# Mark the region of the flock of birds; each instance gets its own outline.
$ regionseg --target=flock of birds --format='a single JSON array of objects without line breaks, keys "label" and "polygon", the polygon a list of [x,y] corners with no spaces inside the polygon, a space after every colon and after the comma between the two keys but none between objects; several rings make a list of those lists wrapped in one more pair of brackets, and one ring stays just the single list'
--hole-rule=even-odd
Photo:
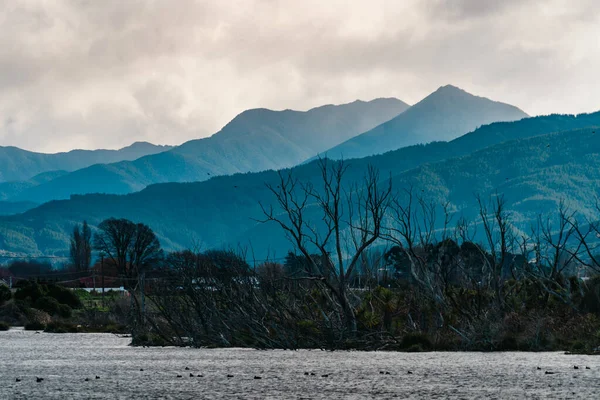
[{"label": "flock of birds", "polygon": [[[555,372],[546,370],[545,373],[547,375],[551,375],[557,373]],[[580,369],[580,367],[576,365],[573,368],[576,370]],[[590,370],[588,369],[592,369],[588,366],[585,366],[585,369]],[[541,367],[537,367],[537,370],[541,370],[542,369]]]},{"label": "flock of birds", "polygon": [[[191,371],[188,377],[194,377],[201,378],[205,375],[199,374],[194,375]],[[315,372],[304,372],[304,376],[316,376]],[[387,371],[379,371],[379,374],[384,375],[391,375],[391,372]],[[557,373],[553,371],[545,370],[545,375],[552,375]],[[36,377],[36,382],[40,383],[44,381],[44,378]],[[321,378],[328,378],[331,374],[320,374]],[[263,378],[256,374],[254,377],[255,380],[259,380]],[[573,369],[577,370],[582,368],[574,364]],[[235,376],[232,374],[226,374],[227,378],[232,378]],[[414,373],[410,370],[408,370],[406,375],[411,375]],[[176,374],[177,378],[183,378],[183,374]],[[23,380],[20,378],[16,378],[15,382],[20,382]],[[87,382],[91,380],[90,378],[85,378],[84,381]],[[589,366],[585,366],[586,371],[591,369]],[[96,380],[100,379],[100,376],[96,375],[95,378]],[[189,367],[185,367],[186,372],[190,370]],[[537,370],[543,370],[538,365]],[[145,370],[141,367],[140,370],[142,372]]]}]

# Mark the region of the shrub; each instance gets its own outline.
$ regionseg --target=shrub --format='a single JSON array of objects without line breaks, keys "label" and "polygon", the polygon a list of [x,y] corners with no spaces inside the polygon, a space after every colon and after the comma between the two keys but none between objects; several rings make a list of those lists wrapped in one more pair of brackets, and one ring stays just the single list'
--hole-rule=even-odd
[{"label": "shrub", "polygon": [[0,321],[0,331],[7,331],[11,328],[10,327],[7,323],[3,322]]},{"label": "shrub", "polygon": [[409,333],[403,337],[400,344],[400,348],[406,350],[412,348],[416,349],[417,344],[421,349],[420,351],[424,351],[431,350],[433,346],[428,336],[422,333]]},{"label": "shrub", "polygon": [[73,290],[73,292],[79,299],[81,303],[82,299],[84,301],[86,301],[92,298],[92,296],[88,291],[81,289],[77,289]]},{"label": "shrub", "polygon": [[72,308],[65,304],[59,304],[57,312],[58,315],[63,318],[71,318],[72,314]]},{"label": "shrub", "polygon": [[36,302],[39,298],[45,295],[44,287],[33,281],[21,281],[16,284],[17,290],[14,295],[14,299],[24,301],[30,304],[30,305]]},{"label": "shrub", "polygon": [[46,327],[44,331],[48,333],[76,333],[79,331],[78,330],[77,326],[69,323],[60,322],[56,321],[51,321]]},{"label": "shrub", "polygon": [[572,353],[581,354],[588,352],[588,348],[587,344],[583,341],[579,340],[575,340],[572,344],[570,349]]},{"label": "shrub", "polygon": [[46,325],[40,322],[36,321],[31,321],[33,322],[26,323],[24,329],[27,330],[36,330],[36,331],[45,329]]},{"label": "shrub", "polygon": [[423,352],[425,351],[421,345],[419,344],[414,344],[405,349],[406,352]]},{"label": "shrub", "polygon": [[34,308],[47,312],[49,314],[53,315],[58,313],[60,305],[61,305],[55,298],[48,296],[41,297],[33,304]]},{"label": "shrub", "polygon": [[164,346],[169,345],[163,338],[156,334],[152,334],[141,333],[143,334],[134,335],[132,338],[132,346]]},{"label": "shrub", "polygon": [[10,290],[7,285],[1,284],[0,285],[0,306],[12,299],[12,294]]},{"label": "shrub", "polygon": [[28,320],[26,313],[21,310],[15,302],[10,302],[0,307],[0,321],[7,323],[12,326],[23,326]]},{"label": "shrub", "polygon": [[47,295],[52,297],[56,299],[59,303],[67,305],[72,308],[77,309],[82,307],[82,303],[78,295],[73,291],[67,288],[60,286],[51,284],[47,286]]},{"label": "shrub", "polygon": [[505,335],[502,339],[498,347],[498,350],[503,351],[516,351],[520,349],[519,342],[518,344],[517,338],[511,335]]}]

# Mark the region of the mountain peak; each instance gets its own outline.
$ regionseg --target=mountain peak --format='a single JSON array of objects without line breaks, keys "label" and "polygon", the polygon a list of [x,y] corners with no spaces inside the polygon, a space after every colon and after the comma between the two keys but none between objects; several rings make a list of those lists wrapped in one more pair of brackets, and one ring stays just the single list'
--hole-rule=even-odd
[{"label": "mountain peak", "polygon": [[448,85],[441,86],[436,90],[420,101],[423,102],[429,99],[446,98],[475,98],[484,99],[484,97],[477,96],[470,93],[456,86],[448,84]]},{"label": "mountain peak", "polygon": [[329,150],[326,154],[332,158],[358,158],[381,153],[411,145],[428,143],[434,141],[448,141],[474,130],[479,126],[499,121],[512,121],[527,117],[527,114],[516,107],[471,94],[462,89],[452,85],[446,85],[440,87],[416,104],[394,118]]},{"label": "mountain peak", "polygon": [[451,84],[448,84],[441,86],[435,91],[458,91],[467,93],[466,92],[466,91],[459,87],[455,86]]}]

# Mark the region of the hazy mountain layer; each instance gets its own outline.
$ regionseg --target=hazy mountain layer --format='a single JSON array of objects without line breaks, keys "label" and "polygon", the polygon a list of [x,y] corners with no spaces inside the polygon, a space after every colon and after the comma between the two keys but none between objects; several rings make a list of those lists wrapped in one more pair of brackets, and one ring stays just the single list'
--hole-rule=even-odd
[{"label": "hazy mountain layer", "polygon": [[127,162],[91,166],[71,173],[40,185],[22,190],[13,200],[24,200],[40,202],[68,198],[73,194],[98,193],[125,194],[140,190],[153,183],[203,181],[212,176],[270,169],[277,169],[295,165],[315,154],[392,118],[406,109],[409,105],[397,99],[377,99],[369,102],[356,101],[352,103],[336,106],[328,105],[302,112],[289,110],[275,111],[264,109],[249,110],[241,113],[216,134],[208,138],[190,141],[169,151]]},{"label": "hazy mountain layer", "polygon": [[98,163],[110,163],[125,160],[133,160],[146,155],[159,153],[171,148],[171,146],[159,146],[144,142],[137,142],[119,150],[74,150],[69,152],[50,154],[32,152],[14,147],[0,147],[0,182],[19,181],[24,181],[44,172],[60,170],[72,171]]},{"label": "hazy mountain layer", "polygon": [[[474,194],[504,193],[521,224],[529,221],[535,212],[552,210],[559,198],[566,198],[584,212],[591,213],[590,202],[599,188],[600,174],[597,164],[600,151],[600,139],[594,127],[600,125],[600,113],[575,116],[556,115],[531,118],[509,123],[493,123],[449,143],[441,142],[405,148],[382,155],[349,161],[348,181],[360,180],[368,163],[378,167],[383,178],[393,174],[395,188],[413,184],[419,192],[435,200],[448,199],[456,210],[468,216],[474,209]],[[74,223],[87,219],[93,225],[108,217],[123,217],[147,223],[156,231],[167,248],[187,247],[199,242],[206,247],[251,243],[257,256],[280,254],[290,247],[277,226],[259,224],[252,218],[259,218],[261,213],[258,203],[269,204],[274,199],[265,187],[265,182],[276,183],[276,173],[272,171],[216,177],[204,182],[182,184],[174,183],[153,185],[140,192],[124,196],[106,195],[75,196],[72,200],[51,202],[20,215],[0,218],[0,249],[31,254],[65,254],[68,248],[68,236]],[[302,181],[318,183],[320,176],[314,162],[295,168],[295,172]],[[572,130],[554,134],[547,133],[568,129]]]},{"label": "hazy mountain layer", "polygon": [[513,121],[528,117],[526,113],[516,107],[473,95],[451,85],[447,85],[440,88],[403,113],[392,119],[327,151],[327,157],[335,159],[346,158],[359,158],[371,155],[378,154],[416,144],[423,144],[435,141],[449,141],[475,129],[482,125],[500,121]]}]

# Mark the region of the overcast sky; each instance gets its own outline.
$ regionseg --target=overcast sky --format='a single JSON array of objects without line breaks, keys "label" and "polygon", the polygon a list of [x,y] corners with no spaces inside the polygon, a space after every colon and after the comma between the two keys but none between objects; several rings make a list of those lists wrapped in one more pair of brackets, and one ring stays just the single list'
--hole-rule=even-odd
[{"label": "overcast sky", "polygon": [[475,94],[510,103],[531,114],[591,112],[600,109],[600,0],[374,0],[362,1],[338,0],[264,0],[162,1],[106,0],[52,1],[14,0],[0,2],[0,145],[13,145],[32,150],[50,152],[81,148],[118,148],[139,140],[170,144],[211,135],[245,108],[305,109],[324,104],[393,96],[413,104],[443,84],[453,84]]}]

